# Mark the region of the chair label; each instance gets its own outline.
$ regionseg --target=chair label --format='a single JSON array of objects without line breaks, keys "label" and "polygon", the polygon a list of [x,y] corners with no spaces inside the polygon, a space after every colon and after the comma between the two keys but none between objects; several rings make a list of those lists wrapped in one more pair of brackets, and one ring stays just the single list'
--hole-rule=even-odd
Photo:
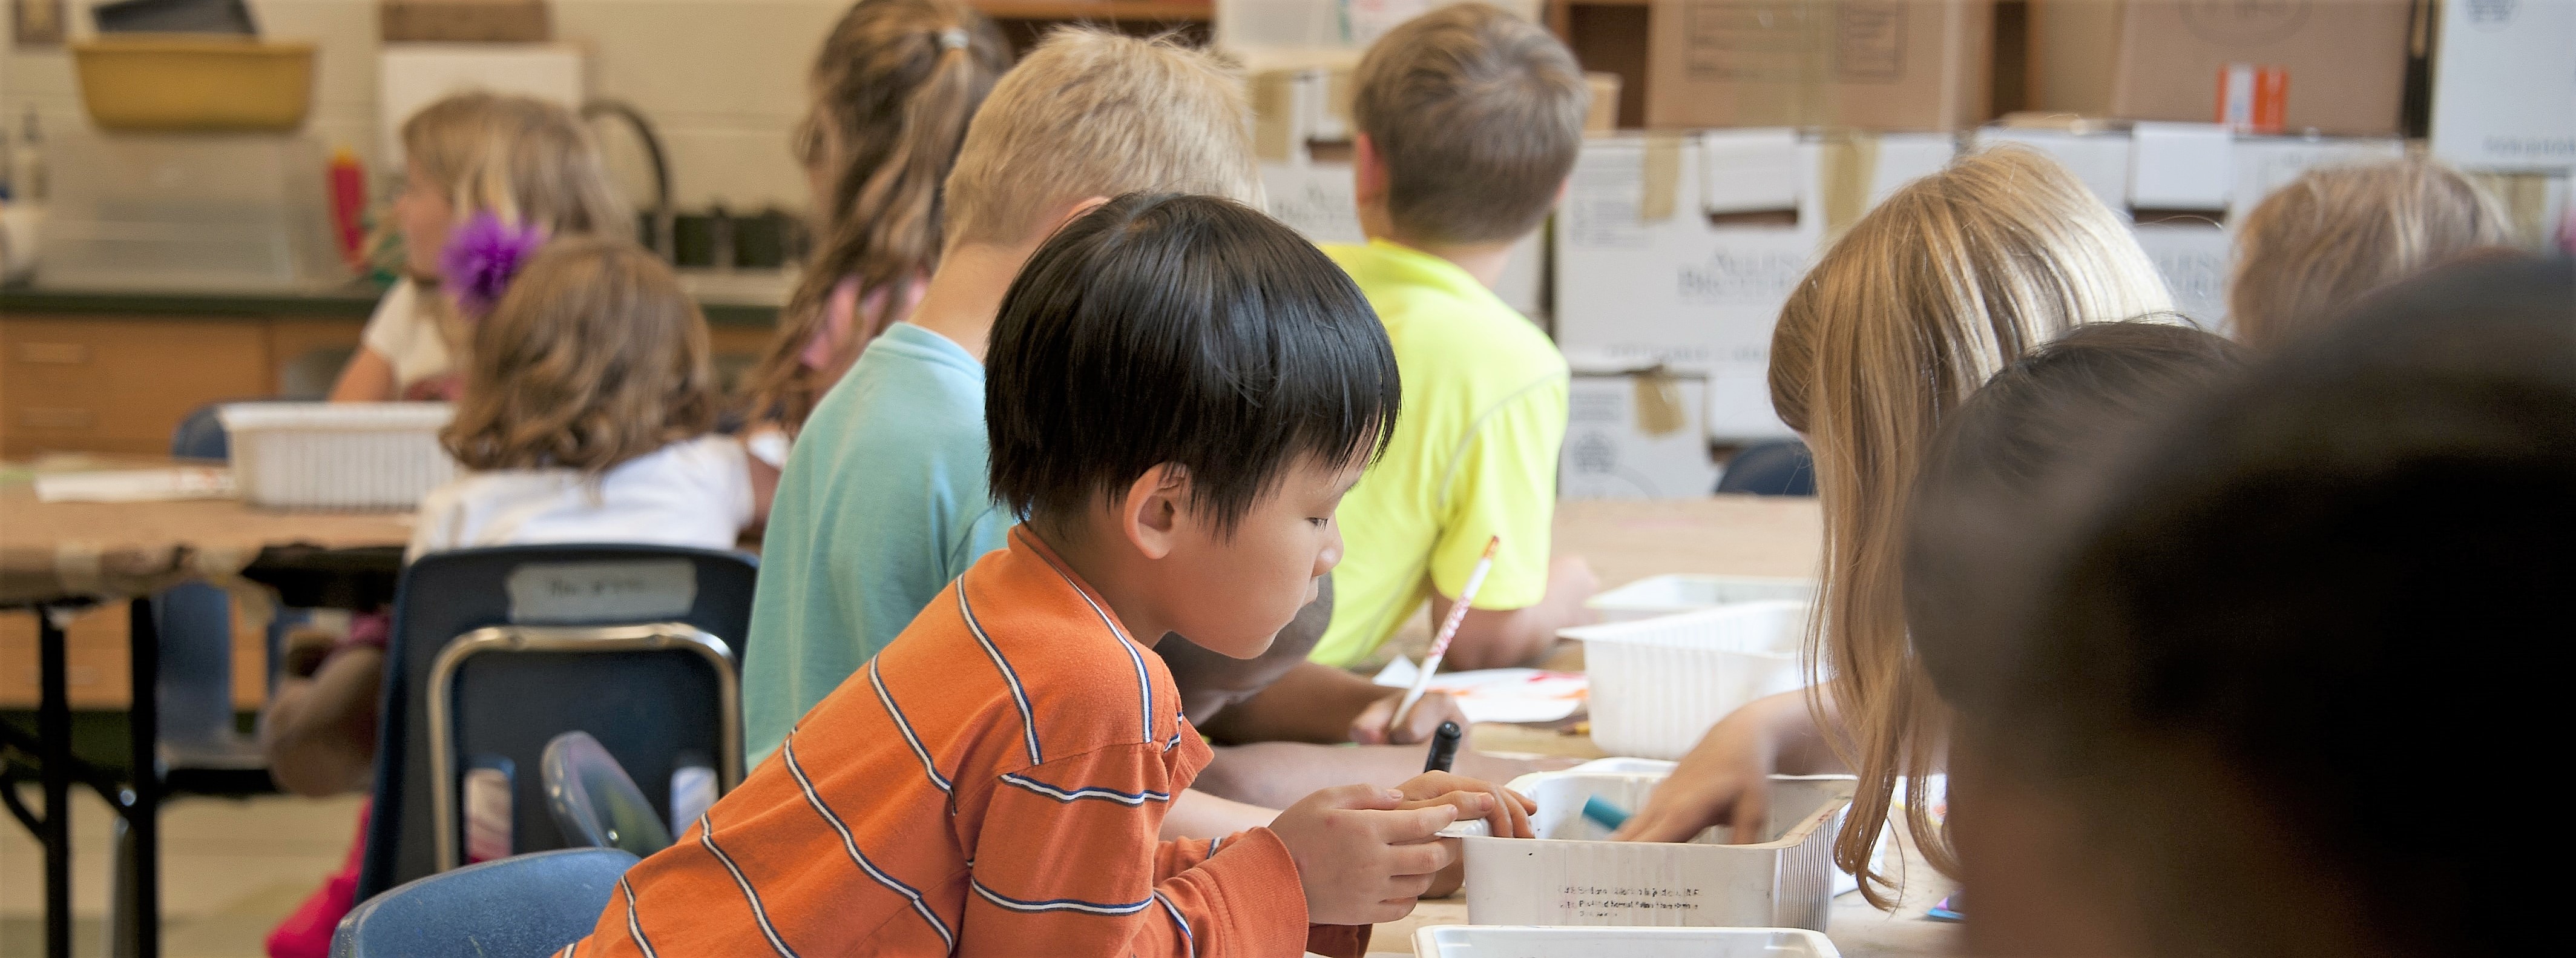
[{"label": "chair label", "polygon": [[531,563],[513,569],[506,580],[510,621],[523,624],[596,622],[606,620],[633,621],[684,616],[693,607],[696,589],[694,567],[688,560]]}]

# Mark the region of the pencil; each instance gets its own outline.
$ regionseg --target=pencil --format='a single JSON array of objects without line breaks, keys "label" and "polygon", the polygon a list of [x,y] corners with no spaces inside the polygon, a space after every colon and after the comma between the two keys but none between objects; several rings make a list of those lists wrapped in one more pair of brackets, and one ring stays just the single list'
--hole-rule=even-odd
[{"label": "pencil", "polygon": [[1402,725],[1410,710],[1426,693],[1431,679],[1441,663],[1475,596],[1489,573],[1501,540],[1497,534],[1491,538],[1435,637],[1416,680],[1401,700],[1389,727],[1390,731]]}]

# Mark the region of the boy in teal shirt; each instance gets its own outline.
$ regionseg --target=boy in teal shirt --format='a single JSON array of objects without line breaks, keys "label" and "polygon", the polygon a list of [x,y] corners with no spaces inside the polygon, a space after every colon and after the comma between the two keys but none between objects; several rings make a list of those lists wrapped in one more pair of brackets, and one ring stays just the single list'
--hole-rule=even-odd
[{"label": "boy in teal shirt", "polygon": [[1515,666],[1544,652],[1559,627],[1584,622],[1595,579],[1580,557],[1549,558],[1556,468],[1566,427],[1569,377],[1566,362],[1543,333],[1490,291],[1513,243],[1536,228],[1559,197],[1579,151],[1589,90],[1571,54],[1543,29],[1490,6],[1468,3],[1439,9],[1397,27],[1373,44],[1357,70],[1355,188],[1368,245],[1326,248],[1364,291],[1387,328],[1401,372],[1407,403],[1390,449],[1343,502],[1346,559],[1335,571],[1332,620],[1312,659],[1345,667],[1368,657],[1428,599],[1436,619],[1446,615],[1492,536],[1502,546],[1447,655],[1450,668]]}]

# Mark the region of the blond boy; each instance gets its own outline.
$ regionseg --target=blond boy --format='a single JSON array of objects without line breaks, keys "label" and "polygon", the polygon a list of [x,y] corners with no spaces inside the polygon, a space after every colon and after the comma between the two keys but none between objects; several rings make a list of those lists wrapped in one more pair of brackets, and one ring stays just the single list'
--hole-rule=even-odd
[{"label": "blond boy", "polygon": [[1580,622],[1595,580],[1580,558],[1549,560],[1555,469],[1567,418],[1568,368],[1546,335],[1491,292],[1513,243],[1536,228],[1560,196],[1579,150],[1589,91],[1571,54],[1543,29],[1483,3],[1448,6],[1401,25],[1374,44],[1357,70],[1355,191],[1367,244],[1326,249],[1355,279],[1387,327],[1402,374],[1407,405],[1388,453],[1349,496],[1341,512],[1348,554],[1334,574],[1335,609],[1314,661],[1347,666],[1371,654],[1428,598],[1437,619],[1458,597],[1490,537],[1501,536],[1501,549],[1447,657],[1459,669],[1518,664],[1542,652],[1559,626]]}]

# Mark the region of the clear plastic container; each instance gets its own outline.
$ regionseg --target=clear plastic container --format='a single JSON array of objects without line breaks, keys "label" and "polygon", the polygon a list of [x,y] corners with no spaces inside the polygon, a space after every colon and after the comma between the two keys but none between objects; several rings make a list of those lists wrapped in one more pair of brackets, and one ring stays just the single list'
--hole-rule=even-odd
[{"label": "clear plastic container", "polygon": [[1800,687],[1806,683],[1798,653],[1811,609],[1808,602],[1775,600],[1730,605],[1636,621],[1563,629],[1559,636],[1584,641],[1593,741],[1608,754],[1675,760],[1688,751],[1711,725],[1750,700]]},{"label": "clear plastic container", "polygon": [[1602,623],[1628,622],[1725,605],[1770,600],[1813,602],[1817,589],[1817,580],[1802,578],[1668,574],[1642,579],[1594,596],[1585,604],[1600,614]]},{"label": "clear plastic container", "polygon": [[1602,928],[1522,926],[1447,926],[1426,926],[1415,931],[1414,953],[1422,958],[1648,958],[1839,958],[1838,949],[1821,933],[1799,929],[1765,928]]},{"label": "clear plastic container", "polygon": [[51,188],[37,282],[46,287],[239,291],[293,291],[337,285],[350,279],[329,222],[324,152],[319,141],[303,136],[264,134],[124,134],[112,136],[73,132],[48,139]]},{"label": "clear plastic container", "polygon": [[223,406],[218,415],[230,437],[231,461],[237,487],[254,506],[289,509],[402,510],[414,508],[423,495],[455,476],[457,465],[439,444],[438,433],[453,416],[453,407],[444,403],[240,403]]},{"label": "clear plastic container", "polygon": [[1464,838],[1469,921],[1480,924],[1711,926],[1825,928],[1837,882],[1831,852],[1857,781],[1851,776],[1771,776],[1771,804],[1759,843],[1736,845],[1718,828],[1707,829],[1686,843],[1610,842],[1608,828],[1582,815],[1586,802],[1595,797],[1629,813],[1643,808],[1652,791],[1670,774],[1668,769],[1635,772],[1574,770],[1526,775],[1509,786],[1537,802],[1532,839]]}]

